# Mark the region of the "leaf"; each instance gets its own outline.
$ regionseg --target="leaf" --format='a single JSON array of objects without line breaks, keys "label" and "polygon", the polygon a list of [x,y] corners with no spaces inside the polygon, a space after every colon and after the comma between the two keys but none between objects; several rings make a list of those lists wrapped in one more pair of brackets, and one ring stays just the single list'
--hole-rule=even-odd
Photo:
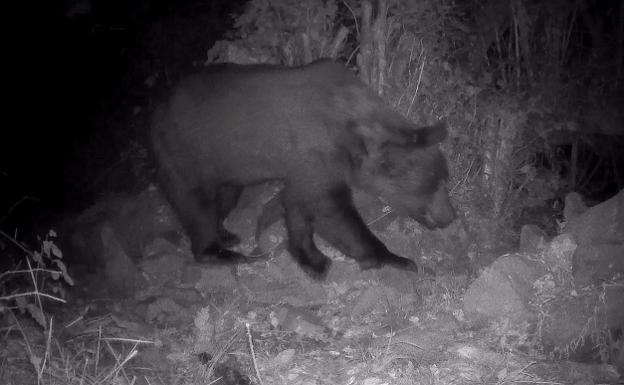
[{"label": "leaf", "polygon": [[26,308],[27,304],[26,297],[22,296],[15,298],[15,301],[19,309],[23,312]]},{"label": "leaf", "polygon": [[497,377],[499,380],[503,380],[507,378],[508,374],[507,368],[503,368],[497,373]]},{"label": "leaf", "polygon": [[44,266],[45,265],[43,261],[42,255],[40,252],[36,251],[32,253],[32,257],[36,264],[40,266]]},{"label": "leaf", "polygon": [[34,367],[36,372],[39,373],[42,359],[41,358],[36,356],[33,354],[29,354],[29,360]]},{"label": "leaf", "polygon": [[57,245],[52,242],[51,243],[51,251],[54,256],[60,259],[62,259],[63,258],[63,254],[61,250],[59,249]]},{"label": "leaf", "polygon": [[65,273],[64,275],[63,273],[63,277],[65,281],[65,282],[71,286],[74,286],[74,281],[69,274]]},{"label": "leaf", "polygon": [[42,250],[44,255],[49,259],[50,259],[50,250],[52,242],[48,240],[44,240],[42,243]]},{"label": "leaf", "polygon": [[68,274],[66,266],[63,261],[57,259],[53,261],[61,271],[62,273],[63,278],[67,284],[71,285],[69,286],[74,286],[74,282],[70,275]]},{"label": "leaf", "polygon": [[46,323],[45,316],[39,307],[31,303],[30,303],[26,305],[26,309],[28,312],[38,324],[44,328],[46,327]]}]

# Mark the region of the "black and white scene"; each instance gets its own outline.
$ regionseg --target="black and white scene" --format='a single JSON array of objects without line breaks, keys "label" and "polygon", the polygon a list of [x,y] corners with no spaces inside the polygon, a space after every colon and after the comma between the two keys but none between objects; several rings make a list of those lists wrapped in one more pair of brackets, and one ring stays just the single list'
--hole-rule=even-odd
[{"label": "black and white scene", "polygon": [[5,91],[8,107],[0,141],[0,385],[579,385],[624,384],[624,0],[47,0],[39,2],[12,2],[5,13]]}]

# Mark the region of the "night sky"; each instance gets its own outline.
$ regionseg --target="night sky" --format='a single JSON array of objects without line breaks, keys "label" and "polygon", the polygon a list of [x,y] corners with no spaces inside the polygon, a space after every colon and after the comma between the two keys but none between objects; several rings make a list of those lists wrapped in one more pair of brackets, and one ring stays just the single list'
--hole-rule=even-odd
[{"label": "night sky", "polygon": [[[3,213],[23,196],[40,199],[39,203],[20,204],[18,216],[30,216],[29,211],[80,209],[92,202],[99,190],[111,189],[103,181],[111,171],[111,165],[120,164],[120,154],[132,140],[143,145],[150,108],[164,84],[163,80],[147,85],[147,80],[163,73],[182,74],[192,68],[193,63],[204,61],[206,51],[231,23],[230,14],[241,2],[217,1],[94,1],[90,2],[68,1],[47,1],[30,8],[26,5],[14,12],[17,21],[8,56],[11,72],[6,73],[9,83],[11,106],[8,113],[15,118],[5,120],[0,149],[0,200]],[[133,181],[119,181],[120,185],[133,185]]]}]

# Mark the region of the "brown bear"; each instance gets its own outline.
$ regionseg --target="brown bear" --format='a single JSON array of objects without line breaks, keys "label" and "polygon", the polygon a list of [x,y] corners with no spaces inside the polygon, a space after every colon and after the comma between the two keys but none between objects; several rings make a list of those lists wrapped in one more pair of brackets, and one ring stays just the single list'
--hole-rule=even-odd
[{"label": "brown bear", "polygon": [[151,132],[152,149],[156,158],[159,182],[191,239],[193,253],[198,261],[233,262],[249,261],[248,257],[227,249],[238,242],[238,238],[223,227],[223,221],[235,206],[244,186],[278,180],[285,185],[280,195],[287,227],[289,251],[305,272],[317,279],[323,279],[330,265],[330,259],[319,251],[313,241],[314,230],[322,228],[325,239],[346,255],[356,260],[363,269],[392,265],[404,269],[419,270],[412,260],[392,254],[370,231],[352,204],[352,188],[358,188],[383,197],[397,211],[412,217],[429,228],[444,227],[454,220],[455,214],[449,200],[446,186],[448,175],[446,160],[437,145],[447,136],[443,124],[426,127],[417,127],[388,106],[347,68],[330,60],[321,60],[301,67],[222,64],[212,65],[185,79],[175,86],[168,99],[154,114]]}]

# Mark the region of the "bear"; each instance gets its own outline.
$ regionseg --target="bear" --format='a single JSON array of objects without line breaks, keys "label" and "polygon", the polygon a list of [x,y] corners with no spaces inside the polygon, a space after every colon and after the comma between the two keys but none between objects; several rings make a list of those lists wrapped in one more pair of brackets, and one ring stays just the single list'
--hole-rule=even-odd
[{"label": "bear", "polygon": [[313,233],[320,229],[328,242],[358,263],[361,269],[378,268],[387,265],[418,272],[420,267],[413,261],[390,252],[366,225],[353,204],[352,189],[360,189],[383,198],[397,211],[411,217],[431,229],[445,227],[455,219],[455,211],[450,202],[447,189],[448,171],[446,160],[438,145],[448,135],[444,123],[420,128],[392,109],[351,71],[337,61],[324,59],[302,66],[212,64],[180,81],[154,113],[150,131],[151,147],[156,163],[157,180],[191,240],[191,249],[197,262],[228,263],[246,263],[255,259],[228,249],[240,240],[224,228],[223,221],[236,205],[243,187],[277,180],[285,186],[279,195],[287,230],[289,252],[303,270],[314,279],[324,280],[331,263],[330,259],[318,250],[313,240]]}]

